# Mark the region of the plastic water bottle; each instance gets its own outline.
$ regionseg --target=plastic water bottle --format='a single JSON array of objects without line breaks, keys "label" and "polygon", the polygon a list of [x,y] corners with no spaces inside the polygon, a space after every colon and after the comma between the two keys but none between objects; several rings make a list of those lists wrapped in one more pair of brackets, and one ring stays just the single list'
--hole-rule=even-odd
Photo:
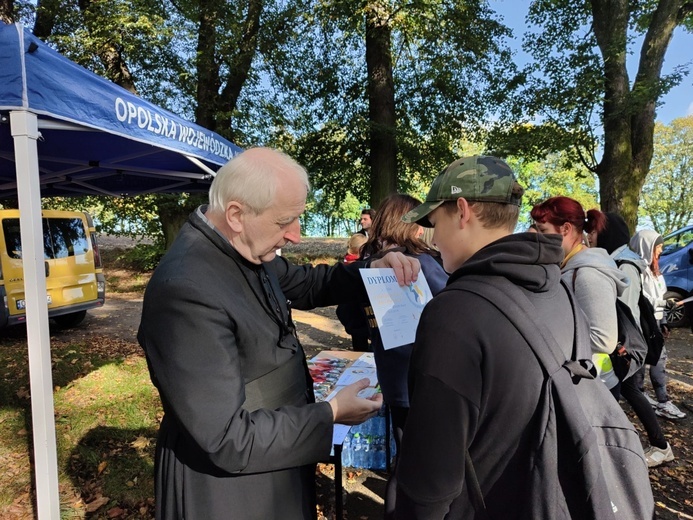
[{"label": "plastic water bottle", "polygon": [[386,468],[386,456],[385,447],[383,443],[376,443],[373,447],[373,463],[374,469],[383,470]]},{"label": "plastic water bottle", "polygon": [[371,447],[371,435],[362,435],[361,437],[362,451],[362,468],[372,468],[372,462],[371,458],[372,454]]},{"label": "plastic water bottle", "polygon": [[351,436],[347,435],[344,440],[342,447],[342,451],[341,455],[342,461],[342,467],[348,467],[352,466],[352,462],[353,456],[351,445]]},{"label": "plastic water bottle", "polygon": [[358,468],[363,468],[363,459],[361,439],[361,434],[358,432],[354,433],[351,441],[351,445],[353,453],[352,466]]},{"label": "plastic water bottle", "polygon": [[372,418],[365,421],[365,422],[360,425],[365,435],[369,435],[371,433],[373,422],[376,418]]}]

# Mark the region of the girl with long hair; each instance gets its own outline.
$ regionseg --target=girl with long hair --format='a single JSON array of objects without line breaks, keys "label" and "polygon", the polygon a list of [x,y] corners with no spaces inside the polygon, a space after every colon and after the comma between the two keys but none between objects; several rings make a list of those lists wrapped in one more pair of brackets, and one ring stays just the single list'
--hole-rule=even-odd
[{"label": "girl with long hair", "polygon": [[[643,292],[652,304],[655,310],[655,316],[659,321],[665,332],[665,338],[668,334],[664,313],[667,303],[664,297],[667,290],[666,284],[660,271],[658,262],[663,248],[663,237],[653,230],[640,230],[632,237],[629,243],[629,248],[643,259],[648,266],[643,275]],[[665,345],[662,351],[659,361],[656,365],[650,367],[650,379],[655,392],[656,400],[648,397],[657,415],[674,420],[683,418],[686,414],[673,404],[669,398],[666,387],[666,371],[667,353]],[[645,366],[634,376],[640,389],[644,390],[644,380]]]},{"label": "girl with long hair", "polygon": [[[405,254],[418,258],[423,273],[434,296],[444,288],[448,277],[438,260],[438,254],[429,248],[421,238],[424,229],[416,224],[403,222],[401,217],[422,203],[417,198],[402,194],[393,194],[384,199],[379,208],[369,232],[368,241],[361,247],[361,258],[376,258],[394,249],[400,250]],[[413,346],[409,344],[385,350],[375,320],[369,320],[369,325],[376,325],[371,330],[371,344],[374,354],[379,382],[385,402],[389,407],[397,451],[400,451],[402,434],[409,409],[408,378],[409,362]],[[385,519],[393,518],[395,506],[396,484],[394,468],[387,485],[385,497]]]}]

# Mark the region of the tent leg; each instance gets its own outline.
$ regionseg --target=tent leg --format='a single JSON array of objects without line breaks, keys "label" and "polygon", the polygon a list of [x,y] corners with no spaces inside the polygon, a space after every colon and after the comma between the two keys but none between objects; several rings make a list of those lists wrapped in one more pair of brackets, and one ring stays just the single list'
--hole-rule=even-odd
[{"label": "tent leg", "polygon": [[26,111],[11,111],[10,118],[12,135],[14,139],[23,264],[25,287],[26,316],[35,462],[34,466],[37,498],[37,515],[39,519],[60,519],[60,513],[52,375],[45,274],[37,143],[39,137],[37,115]]}]

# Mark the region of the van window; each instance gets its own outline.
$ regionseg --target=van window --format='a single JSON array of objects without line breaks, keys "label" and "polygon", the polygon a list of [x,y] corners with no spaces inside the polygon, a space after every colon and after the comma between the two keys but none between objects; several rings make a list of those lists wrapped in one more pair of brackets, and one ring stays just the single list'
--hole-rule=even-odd
[{"label": "van window", "polygon": [[693,229],[685,229],[673,233],[664,238],[664,245],[662,253],[665,256],[676,252],[686,246],[693,241]]},{"label": "van window", "polygon": [[[88,251],[88,243],[83,221],[78,218],[53,218],[43,219],[44,243],[44,259],[48,260],[84,254]],[[21,243],[19,218],[9,218],[2,221],[6,250],[10,258],[21,259]]]}]

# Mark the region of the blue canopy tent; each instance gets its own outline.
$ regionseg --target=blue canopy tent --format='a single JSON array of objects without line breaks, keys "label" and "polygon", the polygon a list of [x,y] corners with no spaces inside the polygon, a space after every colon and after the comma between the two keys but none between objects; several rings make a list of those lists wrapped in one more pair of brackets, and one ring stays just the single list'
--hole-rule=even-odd
[{"label": "blue canopy tent", "polygon": [[24,271],[37,501],[39,518],[60,518],[50,348],[41,220],[41,196],[96,194],[118,196],[151,193],[207,191],[216,170],[242,150],[222,137],[145,101],[63,57],[19,25],[0,24],[0,198],[16,198],[19,202]]}]

